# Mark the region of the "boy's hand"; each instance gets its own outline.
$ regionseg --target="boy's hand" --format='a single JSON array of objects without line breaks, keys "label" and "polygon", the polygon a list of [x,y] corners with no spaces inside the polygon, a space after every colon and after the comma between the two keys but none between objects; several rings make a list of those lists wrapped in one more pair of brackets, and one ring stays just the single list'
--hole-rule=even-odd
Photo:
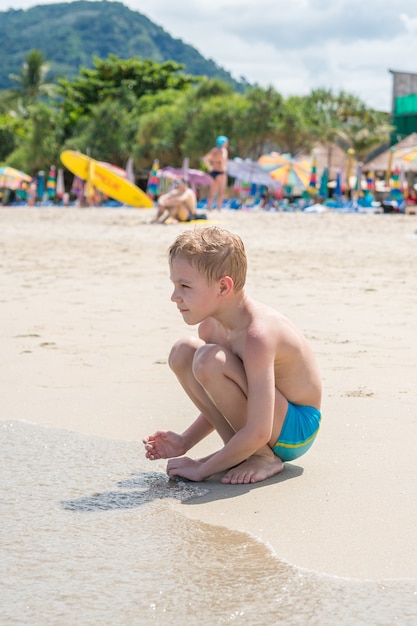
[{"label": "boy's hand", "polygon": [[201,470],[202,463],[198,461],[195,461],[187,457],[183,457],[179,459],[171,459],[167,465],[167,473],[170,479],[181,477],[193,481],[199,482],[204,480]]},{"label": "boy's hand", "polygon": [[186,452],[182,435],[180,435],[171,431],[157,431],[156,433],[145,438],[143,440],[145,447],[145,454],[146,458],[153,460],[169,458],[180,456]]}]

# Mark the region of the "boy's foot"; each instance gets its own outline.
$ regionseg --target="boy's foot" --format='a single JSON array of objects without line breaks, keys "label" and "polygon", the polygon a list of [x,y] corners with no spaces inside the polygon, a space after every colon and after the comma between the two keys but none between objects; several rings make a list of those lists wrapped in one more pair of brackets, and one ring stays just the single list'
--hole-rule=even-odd
[{"label": "boy's foot", "polygon": [[255,455],[228,471],[226,475],[222,479],[221,483],[232,484],[244,484],[260,482],[272,476],[281,472],[284,468],[284,464],[280,458],[276,456],[269,457],[257,455]]}]

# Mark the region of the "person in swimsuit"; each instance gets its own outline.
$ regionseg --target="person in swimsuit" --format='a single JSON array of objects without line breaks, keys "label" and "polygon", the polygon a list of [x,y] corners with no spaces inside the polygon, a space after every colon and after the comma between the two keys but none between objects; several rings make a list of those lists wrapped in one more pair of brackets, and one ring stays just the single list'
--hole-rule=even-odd
[{"label": "person in swimsuit", "polygon": [[[178,340],[170,351],[169,364],[183,388],[199,411],[196,420],[181,434],[170,431],[158,431],[144,438],[145,455],[149,460],[168,458],[167,471],[169,478],[181,477],[195,481],[202,481],[223,471],[222,482],[231,484],[259,482],[281,472],[285,461],[294,460],[306,452],[315,440],[320,425],[322,385],[318,366],[310,344],[297,327],[286,317],[274,309],[250,298],[245,291],[247,261],[243,243],[238,236],[218,227],[207,227],[184,231],[169,248],[170,277],[174,287],[171,298],[187,325],[198,325],[198,337],[193,336]],[[183,455],[213,431],[217,431],[224,445],[220,449],[207,457],[195,460]]]},{"label": "person in swimsuit", "polygon": [[203,161],[206,166],[211,177],[211,181],[208,199],[208,210],[212,211],[215,196],[217,195],[217,211],[221,210],[227,182],[228,140],[227,136],[218,136],[216,140],[216,146],[209,151],[203,158]]},{"label": "person in swimsuit", "polygon": [[197,204],[195,192],[189,187],[187,182],[183,178],[179,178],[175,182],[172,188],[168,193],[161,195],[158,201],[158,211],[151,223],[160,223],[169,224],[189,221],[197,216],[196,205]]}]

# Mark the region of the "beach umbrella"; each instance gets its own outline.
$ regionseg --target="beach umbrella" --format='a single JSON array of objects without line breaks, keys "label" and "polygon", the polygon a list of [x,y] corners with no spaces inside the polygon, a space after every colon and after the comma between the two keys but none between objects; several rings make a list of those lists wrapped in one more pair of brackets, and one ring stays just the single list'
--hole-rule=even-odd
[{"label": "beach umbrella", "polygon": [[313,194],[317,194],[317,160],[315,156],[313,156],[313,159],[311,169],[308,191]]},{"label": "beach umbrella", "polygon": [[259,185],[264,185],[270,187],[275,187],[280,183],[272,179],[270,175],[259,163],[259,161],[254,161],[250,159],[242,159],[237,157],[231,160],[228,160],[227,167],[227,173],[230,177],[239,179],[241,181],[248,183]]},{"label": "beach umbrella", "polygon": [[84,196],[84,182],[80,177],[76,176],[74,176],[72,184],[71,191],[76,197],[80,204]]},{"label": "beach umbrella", "polygon": [[374,191],[375,189],[375,175],[373,171],[371,170],[369,170],[367,174],[366,183],[368,192],[369,191]]},{"label": "beach umbrella", "polygon": [[306,160],[300,161],[291,157],[280,157],[285,160],[280,164],[278,164],[274,170],[269,171],[269,174],[273,180],[280,183],[289,190],[293,189],[294,187],[303,188],[307,188],[310,180],[311,166],[310,162]]},{"label": "beach umbrella", "polygon": [[53,165],[52,165],[49,170],[46,185],[47,195],[50,200],[54,199],[56,194],[56,179],[57,175],[55,166]]},{"label": "beach umbrella", "polygon": [[401,180],[399,167],[393,170],[391,183],[390,187],[391,187],[390,197],[397,199],[403,199],[403,181]]},{"label": "beach umbrella", "polygon": [[37,197],[42,201],[45,193],[45,172],[42,170],[38,172],[37,189]]},{"label": "beach umbrella", "polygon": [[21,171],[9,166],[0,166],[0,188],[17,189],[21,187],[22,182],[31,182],[32,177]]},{"label": "beach umbrella", "polygon": [[59,170],[58,168],[56,187],[56,196],[60,199],[62,199],[65,192],[64,175],[63,170],[61,167]]},{"label": "beach umbrella", "polygon": [[285,165],[290,157],[290,155],[282,155],[277,152],[271,152],[271,153],[263,155],[259,157],[258,162],[264,170],[269,172],[274,170],[281,166]]},{"label": "beach umbrella", "polygon": [[363,163],[358,161],[356,175],[356,180],[352,188],[352,190],[356,192],[357,196],[360,196],[362,192],[362,179]]},{"label": "beach umbrella", "polygon": [[155,198],[158,194],[159,184],[159,159],[154,159],[151,170],[148,179],[146,192],[151,198]]},{"label": "beach umbrella", "polygon": [[342,185],[342,174],[340,170],[339,170],[336,175],[335,186],[334,191],[334,195],[336,198],[340,198],[343,194]]},{"label": "beach umbrella", "polygon": [[322,173],[320,181],[319,193],[320,197],[327,198],[328,196],[328,169],[329,168],[325,167]]},{"label": "beach umbrella", "polygon": [[[187,177],[187,181],[193,188],[197,186],[210,186],[211,178],[209,174],[200,170],[188,168],[186,172]],[[160,170],[160,175],[170,177],[174,179],[180,177],[184,177],[184,166],[180,168],[176,168],[168,166]]]}]

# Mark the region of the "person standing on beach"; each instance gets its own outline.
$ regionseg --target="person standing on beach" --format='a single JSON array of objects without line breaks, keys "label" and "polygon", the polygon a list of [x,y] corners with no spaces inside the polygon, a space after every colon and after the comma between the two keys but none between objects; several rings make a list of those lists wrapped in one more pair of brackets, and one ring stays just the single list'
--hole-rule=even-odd
[{"label": "person standing on beach", "polygon": [[[169,249],[170,278],[173,284],[172,299],[187,325],[199,324],[197,337],[188,337],[175,342],[169,356],[169,364],[187,394],[200,412],[195,421],[181,434],[170,431],[159,431],[143,439],[146,457],[151,460],[168,458],[167,473],[170,478],[182,477],[194,481],[202,481],[217,473],[227,471],[222,480],[223,484],[256,483],[281,472],[285,462],[298,458],[310,448],[319,430],[322,387],[320,373],[311,347],[306,339],[290,320],[277,311],[250,298],[245,292],[247,261],[243,243],[238,236],[217,227],[188,230],[179,235]],[[222,449],[204,458],[195,461],[183,455],[215,429],[223,441]]]},{"label": "person standing on beach", "polygon": [[209,151],[203,158],[203,161],[207,168],[211,179],[208,201],[208,210],[212,211],[215,196],[217,195],[217,211],[221,210],[227,182],[228,138],[222,135],[217,137],[216,142],[216,146]]}]

